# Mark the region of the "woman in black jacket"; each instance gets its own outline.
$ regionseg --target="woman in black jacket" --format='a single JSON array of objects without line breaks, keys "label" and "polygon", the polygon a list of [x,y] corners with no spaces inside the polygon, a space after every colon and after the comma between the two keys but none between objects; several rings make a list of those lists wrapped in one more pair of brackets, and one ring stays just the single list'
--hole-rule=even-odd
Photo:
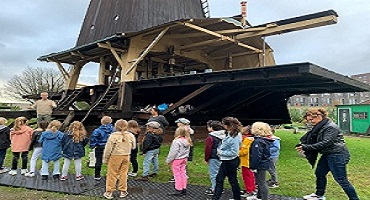
[{"label": "woman in black jacket", "polygon": [[346,165],[349,161],[350,155],[345,143],[343,136],[338,126],[327,117],[327,111],[322,108],[310,108],[306,113],[305,118],[309,123],[313,125],[313,128],[300,139],[301,143],[296,146],[296,150],[302,153],[304,153],[310,164],[314,167],[318,153],[322,154],[317,164],[315,173],[316,177],[316,192],[312,194],[304,196],[304,199],[310,199],[325,200],[324,196],[327,182],[327,173],[331,172],[335,180],[342,188],[348,196],[350,200],[359,200],[355,189],[347,179]]}]

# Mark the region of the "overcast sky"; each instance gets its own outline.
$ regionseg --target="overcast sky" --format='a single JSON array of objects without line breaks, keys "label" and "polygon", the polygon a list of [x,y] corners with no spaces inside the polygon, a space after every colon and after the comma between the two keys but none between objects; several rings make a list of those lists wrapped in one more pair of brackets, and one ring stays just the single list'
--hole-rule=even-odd
[{"label": "overcast sky", "polygon": [[[277,64],[283,64],[297,62],[311,62],[320,66],[344,75],[350,75],[370,72],[370,30],[369,26],[370,18],[370,0],[364,0],[254,0],[248,0],[248,21],[253,25],[258,25],[264,23],[313,13],[331,9],[335,10],[339,16],[338,24],[323,27],[268,37],[267,41],[274,50]],[[0,0],[0,86],[16,74],[22,72],[25,67],[50,66],[56,68],[55,64],[42,62],[35,60],[40,56],[74,47],[76,42],[83,19],[89,3],[89,0]],[[211,17],[226,17],[240,14],[240,0],[209,0],[211,12]],[[89,83],[96,82],[97,78],[96,69],[83,71],[83,81]]]}]

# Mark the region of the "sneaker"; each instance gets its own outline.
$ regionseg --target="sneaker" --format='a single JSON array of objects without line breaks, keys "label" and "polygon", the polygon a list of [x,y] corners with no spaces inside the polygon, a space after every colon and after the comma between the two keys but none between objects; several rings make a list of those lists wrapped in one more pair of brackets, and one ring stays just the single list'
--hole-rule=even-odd
[{"label": "sneaker", "polygon": [[279,184],[277,183],[272,183],[268,184],[268,187],[271,188],[278,188],[279,186]]},{"label": "sneaker", "polygon": [[174,177],[173,179],[172,177],[171,180],[170,178],[168,182],[170,183],[174,183],[175,181]]},{"label": "sneaker", "polygon": [[10,170],[9,173],[9,175],[13,175],[11,176],[17,175],[17,170]]},{"label": "sneaker", "polygon": [[54,174],[53,177],[55,179],[60,179],[60,174]]},{"label": "sneaker", "polygon": [[304,199],[309,200],[326,200],[326,197],[322,196],[319,196],[314,193],[304,196],[303,197]]},{"label": "sneaker", "polygon": [[210,188],[209,189],[205,191],[206,196],[207,195],[211,195],[209,196],[214,195],[214,191]]},{"label": "sneaker", "polygon": [[26,169],[21,169],[21,173],[19,174],[24,175],[29,172],[28,171],[27,169]]},{"label": "sneaker", "polygon": [[10,171],[8,169],[4,167],[5,168],[0,169],[0,174]]},{"label": "sneaker", "polygon": [[34,177],[35,175],[35,173],[33,172],[28,172],[24,175],[27,177]]},{"label": "sneaker", "polygon": [[153,173],[149,175],[149,177],[153,177],[152,178],[158,175],[156,174],[158,173]]},{"label": "sneaker", "polygon": [[80,181],[80,180],[84,179],[84,176],[80,175],[81,176],[76,176],[75,179],[76,181]]},{"label": "sneaker", "polygon": [[251,197],[255,197],[255,194],[253,193],[246,192],[242,194],[239,196],[246,198]]},{"label": "sneaker", "polygon": [[121,198],[125,198],[128,194],[128,192],[126,191],[121,191],[120,194],[119,198],[120,197]]},{"label": "sneaker", "polygon": [[257,198],[254,194],[253,196],[246,197],[246,200],[259,200],[261,199]]},{"label": "sneaker", "polygon": [[129,171],[128,176],[135,177],[137,176],[137,173],[131,172],[130,173]]},{"label": "sneaker", "polygon": [[95,175],[94,180],[99,181],[103,178],[100,176],[96,176]]},{"label": "sneaker", "polygon": [[62,181],[66,181],[68,178],[68,176],[61,176],[60,179]]},{"label": "sneaker", "polygon": [[48,180],[48,175],[42,175],[42,180]]},{"label": "sneaker", "polygon": [[110,192],[106,192],[102,195],[107,199],[113,199],[113,194]]}]

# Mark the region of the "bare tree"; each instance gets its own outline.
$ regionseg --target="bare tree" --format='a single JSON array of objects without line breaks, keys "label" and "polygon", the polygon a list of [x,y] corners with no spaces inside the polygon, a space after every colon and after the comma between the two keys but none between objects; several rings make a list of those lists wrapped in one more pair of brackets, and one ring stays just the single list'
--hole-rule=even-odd
[{"label": "bare tree", "polygon": [[63,90],[64,86],[64,80],[61,74],[57,70],[50,68],[43,68],[39,67],[35,68],[27,67],[22,73],[13,77],[5,84],[4,89],[5,93],[10,97],[16,99],[22,99],[22,96],[39,94],[42,92],[59,92]]}]

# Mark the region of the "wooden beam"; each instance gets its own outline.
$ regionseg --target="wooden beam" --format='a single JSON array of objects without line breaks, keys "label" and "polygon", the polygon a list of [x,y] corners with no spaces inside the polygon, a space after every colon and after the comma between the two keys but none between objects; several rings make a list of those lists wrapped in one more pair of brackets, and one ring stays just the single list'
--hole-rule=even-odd
[{"label": "wooden beam", "polygon": [[177,49],[179,50],[183,50],[187,49],[201,46],[216,42],[219,41],[223,41],[220,39],[211,39],[213,40],[208,40],[196,43],[193,43],[188,45],[184,45]]},{"label": "wooden beam", "polygon": [[259,32],[253,33],[255,32],[250,32],[237,35],[236,38],[237,40],[244,39],[252,37],[261,36],[268,36],[286,33],[289,32],[301,30],[323,26],[336,23],[337,21],[337,17],[333,15],[332,16],[328,16],[301,21],[294,23],[287,24],[278,26],[273,26],[265,30]]},{"label": "wooden beam", "polygon": [[[51,62],[55,62],[56,63],[59,70],[61,72],[64,79],[64,80],[68,80],[70,77],[68,73],[64,68],[63,65],[59,62],[54,60],[54,61]],[[51,61],[48,57],[47,59],[49,61]]]},{"label": "wooden beam", "polygon": [[108,47],[108,48],[112,53],[114,57],[119,64],[122,68],[124,67],[124,63],[116,51],[116,49],[112,47],[110,42],[106,42],[106,45],[102,44],[103,43],[98,43],[99,48],[100,46],[104,46]]},{"label": "wooden beam", "polygon": [[246,44],[239,42],[239,41],[228,36],[223,35],[207,29],[197,26],[193,24],[184,22],[185,23],[177,22],[182,24],[184,24],[183,25],[194,29],[199,31],[204,32],[208,34],[222,39],[222,40],[226,40],[236,44],[237,45],[251,50],[261,53],[259,52],[263,52],[261,50]]},{"label": "wooden beam", "polygon": [[167,27],[161,31],[158,35],[144,51],[135,61],[131,66],[126,72],[125,74],[128,75],[131,71],[131,70],[137,66],[150,51],[158,42],[164,35],[168,30],[171,27]]},{"label": "wooden beam", "polygon": [[[219,31],[214,31],[215,33],[222,34],[231,34],[240,33],[253,32],[262,31],[267,29],[267,27],[250,27],[252,28],[240,29],[231,29]],[[196,32],[198,33],[194,33],[176,34],[168,35],[168,37],[173,39],[182,38],[190,38],[199,37],[203,37],[209,34],[205,33],[206,32]]]},{"label": "wooden beam", "polygon": [[173,105],[163,112],[163,114],[164,114],[168,113],[177,108],[186,102],[200,94],[205,91],[214,86],[214,84],[207,84],[199,88],[193,92],[181,99],[177,102],[173,104]]},{"label": "wooden beam", "polygon": [[210,59],[215,60],[224,59],[230,57],[236,57],[249,55],[256,54],[260,54],[257,52],[241,52],[243,53],[239,53],[228,55],[216,57],[210,57]]}]

